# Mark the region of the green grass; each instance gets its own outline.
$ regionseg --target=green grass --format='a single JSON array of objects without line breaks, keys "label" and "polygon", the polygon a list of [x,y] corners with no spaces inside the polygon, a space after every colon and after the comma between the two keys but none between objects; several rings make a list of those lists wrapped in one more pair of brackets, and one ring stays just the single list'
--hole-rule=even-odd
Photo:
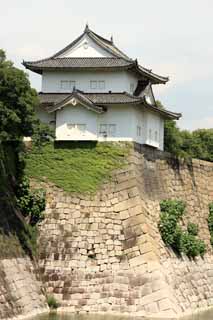
[{"label": "green grass", "polygon": [[110,179],[113,170],[120,168],[126,164],[126,157],[130,149],[130,144],[106,143],[101,143],[83,142],[79,143],[71,142],[66,143],[48,143],[38,150],[34,147],[28,153],[26,159],[26,174],[41,181],[47,179],[66,191],[70,192],[85,193],[89,192],[94,193],[103,182]]}]

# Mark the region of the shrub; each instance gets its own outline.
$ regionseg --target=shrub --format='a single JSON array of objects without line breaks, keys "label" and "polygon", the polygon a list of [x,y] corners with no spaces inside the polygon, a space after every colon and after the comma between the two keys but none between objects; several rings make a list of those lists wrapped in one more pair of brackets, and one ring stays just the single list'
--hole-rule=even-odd
[{"label": "shrub", "polygon": [[188,257],[192,257],[192,258],[197,256],[200,255],[203,257],[204,253],[206,252],[206,248],[205,243],[201,240],[195,237],[195,235],[190,234],[187,232],[183,232],[181,238],[181,252],[185,253]]},{"label": "shrub", "polygon": [[210,234],[210,242],[213,247],[213,202],[209,204],[209,213],[208,222],[208,226]]},{"label": "shrub", "polygon": [[16,201],[19,208],[24,218],[24,224],[23,229],[19,232],[18,236],[24,250],[28,252],[32,257],[36,256],[37,250],[37,234],[38,236],[37,223],[39,222],[44,218],[45,200],[45,191],[41,189],[30,191],[29,181],[25,176],[21,181],[16,189]]},{"label": "shrub", "polygon": [[163,200],[162,202],[161,200],[160,206],[161,212],[164,212],[169,213],[169,214],[174,216],[177,220],[181,218],[184,213],[185,209],[186,206],[184,202],[180,200]]},{"label": "shrub", "polygon": [[47,302],[50,309],[57,309],[59,307],[59,303],[56,301],[55,297],[51,295],[52,296],[48,296],[47,298]]},{"label": "shrub", "polygon": [[198,230],[198,225],[193,223],[188,223],[187,230],[190,235],[197,236],[198,234],[199,228]]},{"label": "shrub", "polygon": [[29,182],[28,178],[24,177],[18,187],[16,191],[17,203],[24,217],[28,218],[28,222],[33,226],[37,224],[39,222],[44,218],[44,214],[43,214],[45,207],[45,194],[44,190],[40,189],[33,190],[33,193],[30,189]]},{"label": "shrub", "polygon": [[180,236],[180,229],[177,228],[177,224],[179,220],[182,216],[184,212],[185,208],[185,204],[181,201],[177,200],[163,200],[160,204],[161,213],[160,217],[159,228],[162,238],[166,245],[170,245],[171,246],[175,249],[177,249],[178,245],[179,244],[175,243],[179,241],[177,240]]},{"label": "shrub", "polygon": [[35,226],[27,225],[29,224],[24,224],[24,227],[19,234],[19,239],[21,244],[23,248],[31,257],[35,257],[37,253],[37,242],[38,230],[36,224]]},{"label": "shrub", "polygon": [[52,141],[55,137],[54,133],[54,129],[50,127],[50,126],[43,123],[38,120],[34,123],[33,130],[32,140],[35,147],[41,148],[43,144],[48,143],[46,142]]},{"label": "shrub", "polygon": [[185,210],[185,206],[184,202],[177,200],[163,200],[160,204],[161,212],[160,217],[160,221],[158,225],[160,233],[164,242],[167,246],[171,246],[175,252],[179,254],[184,253],[189,257],[193,258],[199,255],[203,257],[206,251],[206,247],[204,242],[200,239],[196,237],[198,233],[198,226],[193,223],[188,223],[187,231],[183,231],[181,227],[178,224],[183,215]]}]

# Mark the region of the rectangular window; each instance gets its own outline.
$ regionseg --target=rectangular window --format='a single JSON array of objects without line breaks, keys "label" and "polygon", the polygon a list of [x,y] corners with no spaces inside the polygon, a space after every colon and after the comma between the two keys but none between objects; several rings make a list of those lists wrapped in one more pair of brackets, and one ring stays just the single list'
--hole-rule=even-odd
[{"label": "rectangular window", "polygon": [[75,124],[69,124],[71,123],[67,124],[67,128],[71,131],[73,131],[75,128]]},{"label": "rectangular window", "polygon": [[80,133],[85,133],[86,129],[86,125],[84,124],[77,124],[76,126],[78,131],[82,132]]},{"label": "rectangular window", "polygon": [[102,124],[100,125],[99,134],[105,137],[110,136],[110,137],[114,137],[116,134],[116,124]]},{"label": "rectangular window", "polygon": [[65,91],[72,91],[76,84],[76,83],[75,81],[67,80],[61,80],[60,84],[60,88]]},{"label": "rectangular window", "polygon": [[114,137],[116,134],[116,125],[114,124],[109,124],[108,127],[108,135],[112,137]]},{"label": "rectangular window", "polygon": [[99,81],[98,84],[99,89],[101,90],[105,89],[105,81]]},{"label": "rectangular window", "polygon": [[149,140],[152,140],[152,131],[153,130],[149,129]]},{"label": "rectangular window", "polygon": [[155,141],[158,142],[158,131],[155,131]]},{"label": "rectangular window", "polygon": [[67,123],[67,128],[69,129],[70,133],[79,133],[84,134],[86,130],[86,124],[73,124],[69,123],[68,125]]},{"label": "rectangular window", "polygon": [[141,126],[137,126],[137,136],[141,136]]},{"label": "rectangular window", "polygon": [[104,90],[105,88],[105,81],[103,80],[98,81],[94,80],[91,80],[90,83],[90,89],[91,89],[95,90],[93,89]]},{"label": "rectangular window", "polygon": [[99,134],[103,136],[107,136],[107,125],[106,124],[102,124],[100,125]]},{"label": "rectangular window", "polygon": [[90,89],[97,89],[97,81],[90,81]]}]

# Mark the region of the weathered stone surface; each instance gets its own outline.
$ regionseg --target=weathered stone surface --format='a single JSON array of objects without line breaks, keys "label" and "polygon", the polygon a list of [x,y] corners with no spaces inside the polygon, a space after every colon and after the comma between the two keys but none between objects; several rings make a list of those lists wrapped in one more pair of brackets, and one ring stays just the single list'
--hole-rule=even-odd
[{"label": "weathered stone surface", "polygon": [[48,308],[46,303],[46,299],[41,289],[42,287],[42,283],[36,279],[34,266],[28,257],[23,257],[21,258],[17,258],[0,260],[0,319],[7,319],[21,317],[31,316],[36,315],[43,312],[48,312]]},{"label": "weathered stone surface", "polygon": [[[48,293],[52,291],[63,307],[72,311],[85,312],[125,312],[134,315],[149,315],[181,316],[201,308],[205,308],[213,303],[213,258],[211,254],[209,242],[210,237],[207,224],[208,212],[208,205],[213,199],[213,164],[196,160],[190,166],[183,162],[178,163],[168,157],[163,153],[144,149],[136,145],[138,151],[132,151],[128,165],[114,173],[113,181],[102,186],[93,199],[82,195],[73,197],[51,185],[47,187],[47,215],[40,228],[40,258],[39,263]],[[183,220],[183,226],[190,220],[199,224],[200,234],[208,246],[208,252],[202,261],[201,257],[192,262],[186,258],[180,259],[164,245],[158,231],[158,224],[160,211],[159,201],[170,198],[185,200],[187,207],[187,212]]]}]

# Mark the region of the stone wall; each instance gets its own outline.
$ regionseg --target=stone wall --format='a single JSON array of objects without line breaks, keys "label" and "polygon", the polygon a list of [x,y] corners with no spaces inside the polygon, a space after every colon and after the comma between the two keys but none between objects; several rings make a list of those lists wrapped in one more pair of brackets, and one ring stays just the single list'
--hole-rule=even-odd
[{"label": "stone wall", "polygon": [[[47,184],[47,198],[46,217],[40,228],[40,254],[39,265],[48,293],[53,294],[60,301],[62,310],[91,312],[125,313],[135,315],[158,316],[178,316],[211,306],[213,302],[213,259],[209,240],[210,236],[207,225],[208,205],[213,199],[213,165],[207,162],[195,160],[190,163],[179,162],[160,152],[144,149],[137,145],[130,155],[128,165],[124,168],[115,172],[112,181],[103,185],[101,189],[93,196],[67,194],[53,185]],[[208,247],[208,251],[204,259],[198,258],[191,262],[187,257],[179,258],[165,246],[161,239],[157,226],[159,219],[159,201],[168,198],[181,199],[187,202],[187,211],[183,223],[183,227],[189,220],[198,223],[200,231],[199,236],[204,239]]]},{"label": "stone wall", "polygon": [[46,304],[46,299],[41,289],[42,285],[40,281],[36,278],[35,273],[35,268],[31,261],[28,257],[19,257],[21,258],[5,259],[0,260],[0,319],[23,319],[24,317],[28,317],[39,314],[39,313],[48,312],[48,308]]}]

